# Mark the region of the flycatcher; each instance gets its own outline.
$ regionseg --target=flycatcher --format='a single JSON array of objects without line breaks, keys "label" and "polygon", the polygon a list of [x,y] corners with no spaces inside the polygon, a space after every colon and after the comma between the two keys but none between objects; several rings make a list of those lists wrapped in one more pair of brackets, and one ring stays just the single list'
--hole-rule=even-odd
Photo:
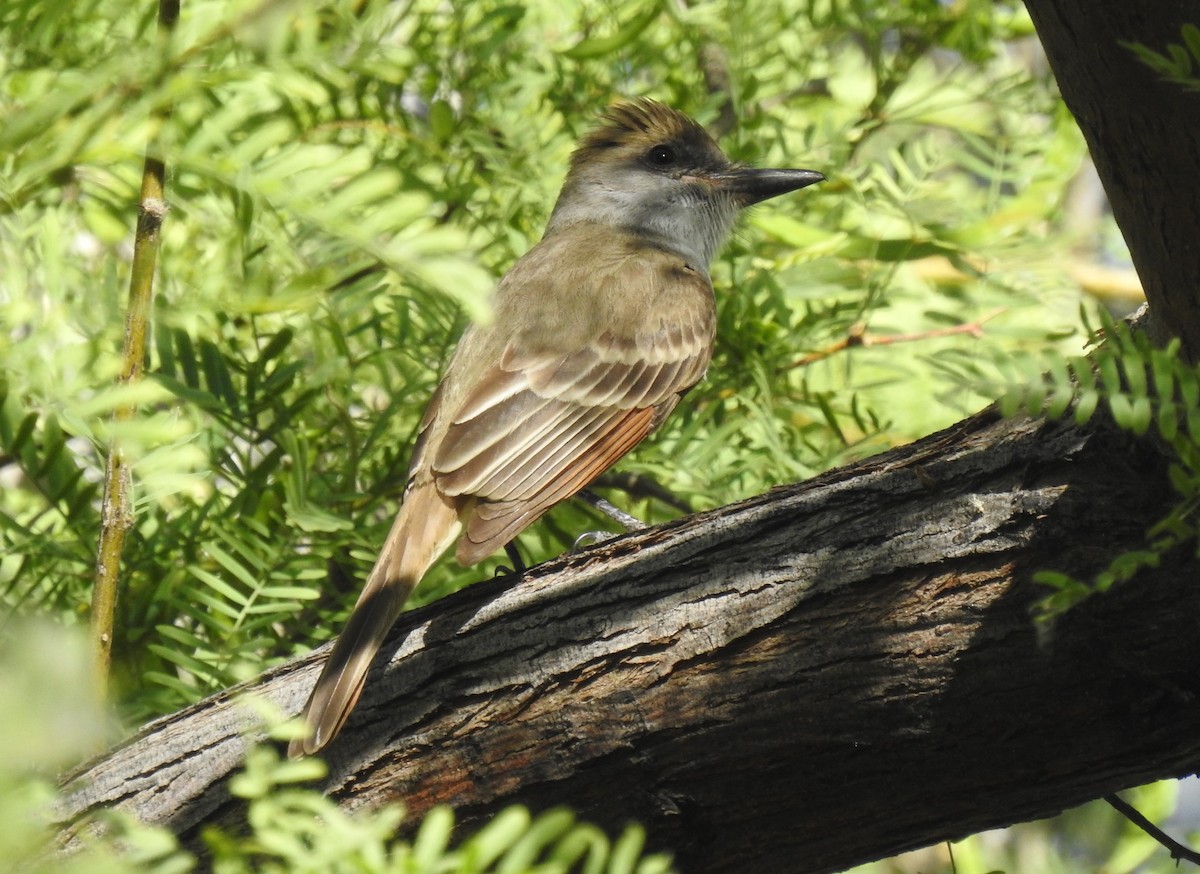
[{"label": "flycatcher", "polygon": [[311,735],[290,745],[290,756],[315,753],[334,739],[358,700],[369,667],[406,600],[433,562],[459,537],[456,559],[472,565],[505,546],[555,504],[577,493],[654,431],[707,369],[715,338],[715,299],[707,267],[742,207],[822,181],[823,175],[810,170],[754,169],[732,164],[698,122],[659,103],[644,99],[614,106],[578,146],[543,238],[504,275],[494,294],[493,322],[466,329],[421,421],[400,510],[346,626],[334,646],[303,713]]}]

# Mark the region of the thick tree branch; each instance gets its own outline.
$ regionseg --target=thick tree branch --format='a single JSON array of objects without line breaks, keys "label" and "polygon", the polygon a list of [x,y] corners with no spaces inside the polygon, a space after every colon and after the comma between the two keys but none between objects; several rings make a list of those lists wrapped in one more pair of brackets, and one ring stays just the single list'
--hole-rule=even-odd
[{"label": "thick tree branch", "polygon": [[1200,117],[1200,94],[1164,81],[1137,58],[1128,44],[1141,43],[1162,53],[1170,43],[1180,43],[1183,24],[1200,24],[1195,4],[1106,2],[1090,0],[1025,0],[1065,101],[1079,124],[1144,288],[1157,324],[1180,338],[1192,361],[1200,361],[1200,253],[1196,229],[1200,226],[1200,197],[1194,178],[1200,162],[1200,143],[1189,120]]},{"label": "thick tree branch", "polygon": [[[1139,546],[1168,494],[1163,462],[1152,450],[1112,433],[1025,421],[1003,422],[985,413],[943,433],[815,480],[562,558],[516,579],[484,583],[403,618],[342,736],[330,750],[327,792],[350,808],[402,800],[416,816],[438,802],[454,804],[468,822],[518,800],[539,809],[562,802],[607,827],[635,818],[648,826],[654,845],[675,849],[683,871],[831,871],[928,843],[1058,811],[1131,785],[1193,771],[1200,765],[1200,729],[1197,559],[1192,554],[1170,554],[1158,570],[1070,613],[1049,635],[1038,635],[1028,611],[1043,593],[1029,578],[1038,569],[1096,570],[1122,550]],[[100,807],[121,807],[195,840],[201,824],[240,816],[224,786],[244,747],[238,694],[255,692],[297,712],[318,669],[319,653],[148,727],[131,742],[70,775],[61,815],[65,823]]]}]

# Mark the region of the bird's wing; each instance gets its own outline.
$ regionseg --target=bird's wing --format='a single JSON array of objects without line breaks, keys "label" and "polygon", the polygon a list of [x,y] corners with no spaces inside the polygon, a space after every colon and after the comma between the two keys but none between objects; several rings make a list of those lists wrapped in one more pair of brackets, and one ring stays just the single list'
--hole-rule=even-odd
[{"label": "bird's wing", "polygon": [[[499,549],[553,505],[580,490],[635,446],[660,423],[682,395],[701,378],[709,362],[714,330],[713,312],[710,304],[684,308],[672,322],[644,319],[639,326],[624,332],[606,331],[576,351],[555,353],[523,351],[519,338],[509,343],[497,364],[490,368],[454,413],[447,430],[433,454],[432,471],[439,492],[473,499],[458,553],[459,561],[470,565]],[[693,273],[690,281],[698,284],[696,300],[711,302],[711,287],[703,274]]]}]

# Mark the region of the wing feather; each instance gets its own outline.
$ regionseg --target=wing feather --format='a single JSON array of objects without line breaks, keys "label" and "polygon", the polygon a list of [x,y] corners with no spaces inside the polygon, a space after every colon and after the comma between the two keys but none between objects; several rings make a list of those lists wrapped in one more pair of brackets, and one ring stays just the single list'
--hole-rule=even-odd
[{"label": "wing feather", "polygon": [[505,485],[526,463],[529,458],[542,456],[567,435],[594,419],[597,411],[580,405],[566,405],[556,401],[539,398],[527,392],[528,397],[544,404],[537,419],[529,421],[527,426],[505,434],[504,438],[477,452],[458,466],[444,473],[435,469],[439,490],[448,495],[471,495],[499,500],[508,490]]},{"label": "wing feather", "polygon": [[527,379],[520,371],[509,371],[502,368],[492,372],[492,379],[481,383],[465,404],[455,413],[454,422],[459,423],[467,422],[503,404],[526,387]]},{"label": "wing feather", "polygon": [[521,454],[521,463],[510,467],[503,478],[495,481],[487,496],[490,501],[528,500],[534,497],[558,471],[565,468],[589,446],[596,442],[603,433],[614,426],[611,410],[600,408],[584,408],[587,412],[557,431],[553,440],[542,441],[539,446]]},{"label": "wing feather", "polygon": [[474,418],[452,424],[449,433],[454,440],[443,440],[433,464],[434,473],[444,479],[440,486],[445,494],[474,493],[478,485],[469,485],[468,481],[478,472],[480,456],[491,452],[491,465],[501,465],[527,441],[535,441],[542,435],[557,428],[564,417],[559,401],[524,391],[502,406],[490,408]]},{"label": "wing feather", "polygon": [[633,448],[653,429],[655,408],[642,408],[627,412],[618,426],[610,428],[601,440],[595,442],[567,468],[560,468],[533,500],[481,502],[470,516],[455,557],[463,564],[474,564],[503,546],[555,504],[579,491]]},{"label": "wing feather", "polygon": [[[471,564],[501,547],[553,505],[584,487],[650,433],[685,392],[701,378],[709,362],[716,319],[708,276],[687,267],[676,254],[641,252],[624,273],[621,268],[594,278],[596,294],[613,294],[613,283],[640,284],[639,294],[624,294],[608,309],[596,307],[595,317],[607,319],[584,340],[557,336],[538,325],[506,339],[496,362],[484,371],[469,390],[458,393],[455,408],[445,411],[447,423],[429,462],[439,492],[467,498],[466,533],[459,546],[459,560]],[[661,269],[647,270],[646,257],[659,257]]]}]

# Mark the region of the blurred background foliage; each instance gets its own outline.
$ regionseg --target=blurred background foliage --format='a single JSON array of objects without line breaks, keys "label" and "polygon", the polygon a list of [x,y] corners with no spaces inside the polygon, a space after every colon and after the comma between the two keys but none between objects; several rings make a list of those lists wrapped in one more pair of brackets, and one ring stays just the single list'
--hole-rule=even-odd
[{"label": "blurred background foliage", "polygon": [[[1132,309],[1140,294],[1074,124],[1058,98],[1022,5],[990,0],[524,0],[184,1],[174,36],[158,38],[153,4],[8,0],[0,9],[0,637],[14,635],[23,616],[77,626],[87,611],[99,520],[99,483],[108,446],[118,442],[133,462],[136,519],[125,548],[115,646],[114,706],[125,727],[167,713],[326,641],[337,631],[396,509],[416,424],[450,347],[469,318],[486,318],[491,283],[540,236],[576,139],[614,98],[647,94],[689,112],[719,131],[730,156],[754,164],[820,169],[829,182],[754,210],[712,268],[720,309],[718,350],[708,376],[660,433],[619,466],[623,473],[648,475],[692,508],[716,507],[930,433],[989,403],[995,361],[1023,352],[1082,349],[1081,308]],[[142,157],[153,142],[166,162],[168,201],[145,382],[115,390]],[[1111,822],[1099,839],[1087,829],[1023,829],[956,848],[957,870],[1025,870],[1019,855],[1035,845],[1066,872],[1079,855],[1117,860],[1130,844]],[[567,505],[520,539],[534,562],[560,551],[597,520]],[[492,574],[495,562],[468,570],[444,561],[420,589],[415,605]],[[681,512],[665,500],[613,489],[609,497],[652,522]],[[949,861],[929,856],[914,869],[901,859],[869,870],[949,870]],[[112,425],[110,412],[131,400],[139,406],[134,421]],[[1139,860],[1104,871],[1159,870]]]}]

